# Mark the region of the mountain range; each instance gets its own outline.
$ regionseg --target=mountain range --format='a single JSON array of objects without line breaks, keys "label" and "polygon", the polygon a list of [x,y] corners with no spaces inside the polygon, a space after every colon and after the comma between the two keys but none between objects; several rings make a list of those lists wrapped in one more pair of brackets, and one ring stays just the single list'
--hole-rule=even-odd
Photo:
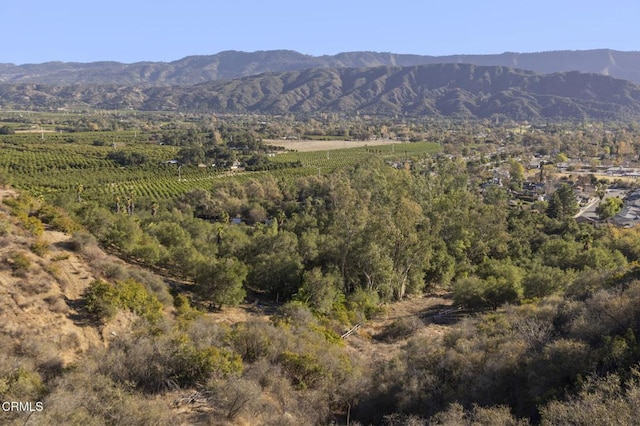
[{"label": "mountain range", "polygon": [[543,74],[513,68],[464,64],[437,64],[405,67],[342,68],[322,68],[280,73],[268,73],[231,80],[218,80],[191,86],[151,87],[105,85],[83,85],[61,86],[32,84],[0,85],[0,108],[37,108],[50,109],[82,106],[105,109],[168,110],[226,113],[301,114],[328,112],[351,114],[356,112],[377,115],[395,115],[472,118],[488,118],[498,115],[518,120],[544,119],[577,120],[589,119],[608,120],[636,120],[640,118],[640,85],[608,76],[575,72]]},{"label": "mountain range", "polygon": [[544,74],[575,71],[608,75],[640,84],[640,52],[624,52],[606,49],[577,51],[560,51],[529,53],[507,53],[488,55],[423,56],[419,55],[370,52],[350,52],[329,56],[311,56],[288,50],[281,50],[250,52],[227,51],[205,56],[191,56],[172,62],[140,62],[129,64],[114,62],[73,63],[55,62],[22,65],[0,64],[0,83],[29,83],[62,85],[83,84],[106,84],[154,86],[183,85],[187,86],[219,79],[233,79],[268,72],[286,72],[317,68],[366,68],[382,66],[409,66],[448,63],[464,63],[486,66],[499,66],[525,69]]},{"label": "mountain range", "polygon": [[[441,57],[361,52],[319,57],[308,56],[292,51],[244,52],[223,52],[217,55],[190,57],[171,63],[139,63],[128,65],[111,62],[99,62],[87,64],[51,63],[36,65],[0,65],[0,108],[27,109],[90,108],[110,109],[169,110],[222,113],[307,114],[326,112],[349,114],[393,115],[474,118],[489,118],[497,115],[518,120],[636,120],[640,119],[640,85],[608,74],[640,77],[640,53],[599,50],[595,51]],[[500,60],[510,65],[475,65],[467,62],[494,62]],[[410,65],[426,60],[443,61],[448,63]],[[519,70],[514,64],[539,70]]]}]

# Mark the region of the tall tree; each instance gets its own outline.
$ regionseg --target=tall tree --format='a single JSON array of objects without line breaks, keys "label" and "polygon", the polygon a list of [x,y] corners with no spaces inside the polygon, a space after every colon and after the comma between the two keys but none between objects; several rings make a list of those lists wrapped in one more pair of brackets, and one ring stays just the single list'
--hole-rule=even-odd
[{"label": "tall tree", "polygon": [[551,218],[563,220],[573,217],[577,213],[579,208],[576,196],[571,186],[567,184],[562,184],[552,195],[547,210],[547,215]]},{"label": "tall tree", "polygon": [[244,263],[234,258],[226,258],[202,263],[198,269],[195,282],[197,286],[196,291],[203,299],[210,302],[218,309],[225,305],[232,306],[242,302],[246,294],[243,285],[248,273],[248,268]]}]

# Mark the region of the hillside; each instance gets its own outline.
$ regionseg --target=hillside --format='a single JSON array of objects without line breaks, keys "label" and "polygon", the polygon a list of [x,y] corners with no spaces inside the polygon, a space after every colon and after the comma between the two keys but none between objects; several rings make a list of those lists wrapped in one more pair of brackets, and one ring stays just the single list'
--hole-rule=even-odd
[{"label": "hillside", "polygon": [[550,73],[575,71],[607,75],[640,83],[640,52],[624,52],[607,49],[580,51],[562,51],[527,53],[507,53],[488,55],[466,55],[428,56],[373,52],[348,52],[335,55],[311,56],[288,50],[247,52],[227,51],[211,55],[191,56],[171,62],[140,62],[129,64],[114,62],[75,63],[54,62],[20,65],[0,64],[0,83],[28,83],[70,85],[75,84],[114,84],[150,86],[191,85],[214,80],[239,78],[266,72],[282,72],[297,71],[314,68],[351,68],[389,66],[409,66],[444,63],[467,63],[485,66],[504,66],[530,70],[540,73]]},{"label": "hillside", "polygon": [[[50,244],[51,250],[42,256],[37,255],[29,250],[29,246],[33,244],[34,238],[15,221],[7,222],[3,221],[7,229],[0,252],[4,265],[0,271],[0,290],[3,294],[0,310],[3,318],[0,332],[3,337],[12,336],[11,343],[17,345],[29,344],[41,357],[51,357],[47,362],[59,362],[65,365],[76,360],[91,347],[102,344],[98,329],[84,324],[82,310],[79,303],[90,281],[94,279],[93,272],[76,254],[65,248],[65,242],[71,236],[55,231],[46,231],[41,239]],[[16,195],[11,191],[0,188],[0,200]]]},{"label": "hillside", "polygon": [[489,118],[497,115],[518,120],[551,119],[570,120],[597,119],[637,119],[640,115],[640,87],[627,81],[601,75],[570,72],[544,75],[512,68],[463,64],[438,64],[403,67],[348,68],[318,69],[281,73],[269,73],[233,80],[216,81],[188,87],[91,86],[55,86],[28,84],[16,85],[0,85],[0,106],[10,109],[35,108],[89,107],[105,109],[168,110],[225,113],[299,114],[329,112],[352,114],[357,111],[365,114],[472,118]]},{"label": "hillside", "polygon": [[[3,320],[0,331],[3,352],[0,356],[0,395],[4,401],[30,401],[30,413],[0,411],[0,424],[79,424],[87,421],[103,424],[300,424],[313,415],[314,405],[303,403],[311,396],[304,388],[292,386],[279,368],[258,362],[255,366],[246,360],[263,355],[252,351],[286,351],[289,344],[298,349],[312,344],[338,369],[353,368],[354,378],[342,378],[347,385],[364,385],[356,361],[372,371],[378,363],[399,355],[402,346],[411,335],[424,337],[443,333],[445,326],[420,321],[452,303],[448,297],[419,297],[391,306],[351,337],[347,346],[338,340],[328,344],[315,319],[303,316],[304,325],[278,324],[275,303],[266,301],[241,305],[207,313],[175,310],[164,300],[164,323],[158,324],[168,336],[154,336],[160,328],[150,328],[133,312],[121,309],[111,318],[100,318],[88,310],[90,289],[96,280],[117,281],[127,276],[148,284],[161,278],[104,252],[93,239],[37,226],[40,222],[21,215],[22,205],[15,190],[0,186],[0,257],[2,261],[0,269],[0,310]],[[205,359],[179,358],[182,351],[192,357],[198,352],[189,352],[197,335],[197,348],[210,356],[217,355],[214,378],[198,386],[168,386],[161,389],[135,389],[132,382],[119,383],[121,376],[137,371],[147,380],[173,365],[176,361],[191,362],[202,370]],[[235,349],[246,348],[242,358],[228,355],[222,339],[233,339]],[[400,319],[420,328],[399,336],[393,325]],[[156,288],[155,295],[171,299],[164,289]],[[222,374],[225,368],[239,369],[232,375]],[[317,404],[324,397],[311,393]],[[176,328],[171,328],[174,315],[178,317]],[[275,347],[263,345],[273,338]],[[244,368],[243,379],[236,376]],[[331,415],[325,411],[317,416]]]}]

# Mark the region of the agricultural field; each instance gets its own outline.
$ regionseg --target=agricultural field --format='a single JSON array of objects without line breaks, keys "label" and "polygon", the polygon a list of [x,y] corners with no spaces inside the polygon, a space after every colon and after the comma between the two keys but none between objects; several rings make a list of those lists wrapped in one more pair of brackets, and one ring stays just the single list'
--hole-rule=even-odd
[{"label": "agricultural field", "polygon": [[277,140],[265,140],[264,144],[279,146],[291,151],[305,152],[333,150],[349,148],[382,146],[403,143],[398,140],[383,139],[364,141],[340,140],[293,140],[279,139]]},{"label": "agricultural field", "polygon": [[[418,159],[438,151],[439,145],[431,143],[371,144],[356,142],[309,142],[309,146],[302,150],[279,153],[269,159],[271,163],[283,167],[272,170],[245,171],[241,168],[235,171],[191,165],[182,166],[172,161],[179,152],[179,147],[160,144],[153,140],[154,134],[135,131],[111,132],[44,133],[36,132],[18,132],[8,135],[0,135],[0,176],[10,184],[38,196],[52,197],[61,193],[73,196],[80,191],[82,197],[110,200],[117,196],[132,196],[158,201],[172,198],[197,188],[210,188],[218,181],[232,179],[242,181],[269,173],[281,179],[288,179],[322,173],[329,173],[337,168],[357,163],[368,157],[378,156],[392,162],[410,158]],[[116,153],[126,156],[132,164],[118,164]],[[311,146],[323,149],[316,151],[311,150]],[[299,167],[288,167],[295,163]]]}]

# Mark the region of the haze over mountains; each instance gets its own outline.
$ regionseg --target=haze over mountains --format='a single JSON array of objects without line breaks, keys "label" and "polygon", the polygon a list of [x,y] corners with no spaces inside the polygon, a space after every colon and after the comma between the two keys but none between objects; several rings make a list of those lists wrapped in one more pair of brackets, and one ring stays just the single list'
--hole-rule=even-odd
[{"label": "haze over mountains", "polygon": [[640,81],[640,52],[618,52],[610,50],[596,50],[492,55],[466,55],[435,57],[366,52],[352,52],[331,56],[313,57],[291,51],[225,52],[210,56],[194,56],[170,63],[143,62],[129,65],[112,62],[101,62],[85,64],[55,62],[37,65],[0,65],[0,108],[37,108],[46,109],[84,107],[111,109],[172,110],[225,113],[304,114],[323,112],[470,118],[488,118],[498,115],[517,120],[545,119],[574,120],[590,119],[607,120],[636,120],[640,118],[640,85],[616,77]]},{"label": "haze over mountains", "polygon": [[227,51],[205,56],[191,56],[172,62],[140,62],[129,64],[114,62],[73,63],[53,62],[26,65],[0,64],[0,83],[31,83],[65,85],[82,84],[155,85],[192,85],[217,79],[232,79],[267,72],[281,72],[296,71],[314,68],[364,68],[382,66],[409,66],[446,63],[465,63],[477,65],[510,67],[529,70],[544,74],[558,72],[576,71],[608,75],[640,84],[640,52],[624,52],[606,49],[580,51],[561,51],[530,53],[507,53],[487,55],[466,55],[432,56],[370,52],[350,52],[329,56],[311,56],[288,50],[281,50],[250,52]]}]

